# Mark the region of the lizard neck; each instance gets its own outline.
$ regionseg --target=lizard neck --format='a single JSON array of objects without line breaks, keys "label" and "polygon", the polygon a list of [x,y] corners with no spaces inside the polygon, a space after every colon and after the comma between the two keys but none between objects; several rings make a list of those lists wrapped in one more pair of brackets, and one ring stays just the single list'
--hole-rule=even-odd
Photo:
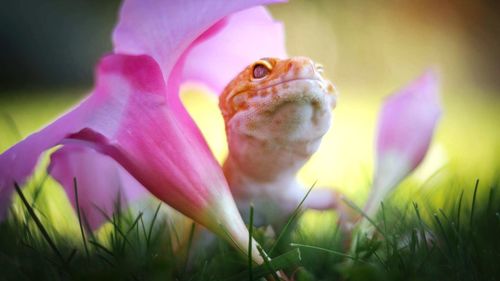
[{"label": "lizard neck", "polygon": [[299,170],[317,149],[320,139],[314,141],[290,142],[286,144],[267,139],[263,140],[248,135],[228,132],[229,154],[223,166],[223,170],[233,195],[236,199],[238,208],[244,219],[249,217],[250,203],[255,206],[254,221],[255,225],[271,224],[279,230],[284,223],[283,218],[288,218],[286,214],[291,214],[302,196],[302,189],[296,178],[296,174]]},{"label": "lizard neck", "polygon": [[313,140],[284,142],[273,139],[260,139],[246,134],[228,131],[229,154],[224,165],[224,172],[232,190],[240,195],[247,192],[260,192],[259,190],[269,187],[282,192],[288,187],[296,184],[295,176],[298,171],[307,161],[317,149],[320,143],[321,138]]}]

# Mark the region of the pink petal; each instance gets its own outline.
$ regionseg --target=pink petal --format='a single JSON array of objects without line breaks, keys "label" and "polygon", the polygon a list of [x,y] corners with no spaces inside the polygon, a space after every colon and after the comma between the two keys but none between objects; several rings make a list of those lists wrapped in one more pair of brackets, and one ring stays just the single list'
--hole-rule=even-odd
[{"label": "pink petal", "polygon": [[106,221],[106,217],[111,217],[118,203],[122,206],[141,197],[145,197],[148,193],[140,183],[136,180],[115,161],[108,156],[99,153],[94,150],[84,146],[70,145],[66,145],[51,155],[51,161],[48,169],[50,173],[64,188],[72,204],[76,208],[76,204],[73,179],[76,178],[77,182],[80,211],[85,218],[91,230],[97,229],[102,223]]},{"label": "pink petal", "polygon": [[[115,55],[107,58],[101,63],[98,83],[96,93],[112,101],[118,101],[124,105],[120,110],[120,123],[113,127],[100,123],[91,130],[84,130],[73,136],[72,139],[87,141],[95,145],[97,149],[112,156],[153,193],[159,198],[176,201],[171,206],[189,215],[201,212],[208,204],[205,199],[210,197],[210,190],[201,187],[208,183],[215,183],[220,184],[225,182],[218,165],[205,143],[198,141],[190,130],[186,130],[184,126],[179,121],[177,114],[169,105],[166,98],[166,92],[177,92],[179,86],[174,83],[164,85],[159,67],[151,58],[143,56],[137,57],[131,57]],[[173,190],[164,186],[180,186],[181,190]],[[123,89],[128,83],[132,89]],[[215,193],[220,192],[214,187]],[[109,88],[118,85],[115,89]]]},{"label": "pink petal", "polygon": [[191,50],[186,59],[186,65],[184,69],[184,79],[196,82],[200,82],[204,83],[212,89],[215,93],[220,94],[224,88],[230,81],[234,77],[249,64],[263,57],[275,57],[282,58],[286,57],[283,26],[280,22],[275,22],[265,8],[261,7],[255,7],[234,14],[228,17],[224,27],[214,36],[200,43]]},{"label": "pink petal", "polygon": [[378,158],[382,157],[386,153],[397,153],[404,156],[410,163],[410,169],[413,170],[423,159],[428,149],[430,143],[438,120],[441,114],[441,110],[438,92],[438,80],[434,72],[428,71],[420,77],[398,93],[388,98],[383,107],[380,114],[377,142],[377,148]]},{"label": "pink petal", "polygon": [[[164,76],[167,81],[173,67],[187,48],[193,42],[218,21],[231,14],[254,6],[279,2],[284,0],[243,0],[221,1],[188,0],[180,1],[144,0],[128,0],[123,3],[120,13],[119,21],[113,33],[114,52],[118,53],[131,54],[146,54],[151,56],[160,64]],[[258,21],[269,22],[263,16],[259,16]],[[252,11],[252,16],[256,15]]]},{"label": "pink petal", "polygon": [[[212,55],[214,49],[224,50],[226,42],[220,39],[229,39],[227,35],[237,36],[235,29],[242,26],[248,26],[254,20],[258,31],[252,32],[252,38],[268,40],[267,32],[271,32],[278,39],[261,45],[263,53],[271,51],[278,56],[283,48],[283,35],[278,24],[273,24],[269,14],[265,12],[263,8],[255,8],[248,12],[235,13],[229,21],[225,17],[241,10],[257,5],[284,1],[282,0],[271,0],[203,1],[199,0],[179,1],[145,0],[129,0],[124,2],[121,8],[119,20],[113,34],[114,49],[116,53],[131,54],[146,54],[152,57],[160,64],[166,83],[180,83],[186,79],[195,79],[199,82],[207,84],[217,90],[222,87],[220,83],[231,80],[239,70],[241,63],[253,60],[257,51],[250,51],[247,46],[238,57],[226,56],[226,61],[234,61],[234,65],[229,63],[226,70],[220,74],[215,71],[208,71],[213,68],[212,61],[206,57]],[[203,137],[183,106],[176,91],[172,91],[168,98],[172,108],[177,111],[177,115],[186,130],[190,130],[200,142],[204,142]],[[179,61],[188,61],[187,70],[182,70]],[[218,37],[210,44],[212,37],[223,32],[223,38]],[[204,48],[196,45],[206,45],[207,52],[203,52]],[[282,45],[275,47],[270,45],[278,42]],[[192,60],[190,53],[194,51]],[[174,67],[178,67],[178,71],[174,71]],[[264,26],[270,30],[263,30]],[[201,61],[196,65],[196,60]],[[237,45],[235,49],[241,46]]]},{"label": "pink petal", "polygon": [[439,100],[439,83],[435,73],[428,71],[409,85],[387,99],[380,112],[376,148],[376,163],[374,180],[370,197],[365,207],[365,211],[371,216],[375,213],[381,201],[411,172],[421,163],[429,147],[433,134],[441,113],[441,108]]},{"label": "pink petal", "polygon": [[[99,140],[83,142],[77,141],[77,137],[87,135],[114,138],[120,131],[124,117],[127,112],[127,106],[137,106],[132,103],[132,97],[138,96],[143,101],[149,101],[157,96],[165,105],[165,85],[156,63],[146,56],[136,58],[116,55],[104,58],[98,68],[97,83],[96,88],[90,96],[76,107],[40,131],[29,136],[0,155],[0,193],[2,198],[8,198],[12,192],[14,181],[21,185],[27,176],[32,173],[40,155],[46,150],[59,144],[78,143],[96,148],[100,148]],[[8,208],[8,204],[0,206],[3,212]],[[155,95],[148,95],[154,91],[162,93]],[[146,107],[142,106],[136,109],[146,111]]]},{"label": "pink petal", "polygon": [[88,117],[91,112],[88,100],[82,102],[79,106],[61,117],[54,122],[38,132],[32,134],[0,155],[0,220],[3,220],[7,214],[10,203],[11,194],[14,189],[14,182],[22,185],[27,177],[32,173],[38,161],[39,156],[46,150],[56,145],[70,132],[76,131],[80,129],[83,122]]}]

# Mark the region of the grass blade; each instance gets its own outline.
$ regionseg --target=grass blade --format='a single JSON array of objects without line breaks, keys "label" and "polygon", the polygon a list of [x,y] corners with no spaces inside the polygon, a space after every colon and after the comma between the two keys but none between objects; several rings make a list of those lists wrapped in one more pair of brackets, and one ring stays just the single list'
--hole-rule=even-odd
[{"label": "grass blade", "polygon": [[19,185],[16,183],[14,183],[15,189],[23,203],[27,209],[30,215],[37,226],[37,227],[46,241],[49,245],[52,250],[61,262],[61,266],[66,270],[67,270],[67,261],[59,250],[56,245],[50,237],[47,230],[46,229],[41,222],[31,206],[20,189]]},{"label": "grass blade", "polygon": [[457,210],[457,231],[461,230],[460,229],[461,221],[460,223],[461,211],[462,202],[463,200],[464,191],[463,188],[459,197],[458,205]]},{"label": "grass blade", "polygon": [[316,184],[316,181],[309,189],[298,205],[281,231],[278,237],[269,251],[269,255],[271,255],[274,250],[284,236],[291,223],[295,220],[299,213],[304,202]]},{"label": "grass blade", "polygon": [[146,241],[148,249],[149,249],[150,245],[151,236],[153,231],[153,228],[159,213],[161,206],[161,202],[160,202],[157,207],[155,211],[154,215],[150,224],[148,232],[146,239]]},{"label": "grass blade", "polygon": [[77,249],[73,249],[67,259],[67,264],[70,264],[72,260],[75,256],[77,252]]},{"label": "grass blade", "polygon": [[471,204],[470,221],[470,225],[469,223],[470,229],[472,229],[473,223],[473,218],[475,207],[477,193],[479,181],[479,179],[477,179],[475,185],[473,196],[472,202]]},{"label": "grass blade", "polygon": [[74,192],[75,196],[76,208],[79,225],[83,243],[87,259],[89,259],[89,252],[87,244],[87,240],[85,234],[85,233],[82,222],[80,207],[79,202],[78,189],[77,180],[75,176],[73,179]]},{"label": "grass blade", "polygon": [[186,251],[186,255],[184,263],[182,275],[184,275],[187,270],[188,263],[193,240],[194,235],[196,226],[195,222],[193,222],[191,226],[190,232],[189,235],[187,247]]},{"label": "grass blade", "polygon": [[429,253],[429,250],[426,242],[424,241],[427,241],[426,236],[424,225],[424,223],[421,217],[418,205],[416,202],[413,202],[413,206],[415,210],[419,224],[420,228],[421,235],[424,247],[426,251],[426,253]]},{"label": "grass blade", "polygon": [[358,258],[352,256],[338,251],[328,249],[316,246],[300,244],[298,243],[291,243],[290,246],[294,247],[305,248],[323,251],[329,253],[333,254],[347,258],[358,261],[363,261],[358,259]]},{"label": "grass blade", "polygon": [[[297,248],[276,257],[271,260],[267,260],[269,265],[276,270],[282,270],[288,268],[296,267],[300,263],[301,259],[301,251]],[[259,266],[258,266],[253,269],[253,276],[254,280],[264,277],[270,274],[268,267],[264,264]],[[228,278],[223,281],[238,281],[245,280],[249,275],[249,271],[244,271]],[[279,278],[275,280],[280,280]]]},{"label": "grass blade", "polygon": [[107,254],[114,258],[116,258],[114,254],[111,250],[107,249],[107,248],[96,241],[89,240],[89,243],[93,245],[94,245],[97,250],[101,250],[105,252]]},{"label": "grass blade", "polygon": [[[451,244],[447,234],[443,225],[436,212],[435,214],[434,212],[433,216],[437,223],[444,239],[446,245],[451,255],[452,248],[452,244]],[[427,243],[424,239],[423,243]]]},{"label": "grass blade", "polygon": [[274,279],[276,281],[277,281],[281,280],[276,271],[278,270],[276,269],[275,269],[273,265],[270,261],[270,259],[268,255],[266,255],[266,254],[260,246],[261,245],[257,245],[257,249],[259,252],[264,261],[264,265],[265,265],[268,271],[268,275],[270,273]]},{"label": "grass blade", "polygon": [[[369,217],[367,213],[365,212],[355,204],[355,203],[345,197],[341,200],[345,203],[350,207],[362,215],[369,223],[373,225],[378,232],[385,238],[387,239],[385,232],[379,227],[373,219]],[[360,225],[364,222],[358,222],[358,225]]]}]

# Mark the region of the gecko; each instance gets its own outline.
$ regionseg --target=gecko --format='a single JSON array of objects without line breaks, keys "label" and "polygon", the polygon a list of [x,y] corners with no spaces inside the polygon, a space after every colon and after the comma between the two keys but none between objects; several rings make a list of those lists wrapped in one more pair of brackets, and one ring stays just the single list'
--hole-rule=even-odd
[{"label": "gecko", "polygon": [[[337,96],[334,85],[323,77],[323,66],[306,57],[294,57],[286,59],[263,58],[249,65],[236,76],[225,88],[219,98],[219,107],[224,119],[228,148],[228,155],[223,165],[223,171],[242,217],[248,222],[250,205],[254,204],[254,222],[255,226],[270,225],[276,229],[283,226],[305,195],[308,189],[300,185],[296,178],[297,173],[317,150],[323,137],[331,126],[332,114],[337,102]],[[314,188],[302,206],[307,209],[325,210],[338,208],[341,194],[332,188]]]}]

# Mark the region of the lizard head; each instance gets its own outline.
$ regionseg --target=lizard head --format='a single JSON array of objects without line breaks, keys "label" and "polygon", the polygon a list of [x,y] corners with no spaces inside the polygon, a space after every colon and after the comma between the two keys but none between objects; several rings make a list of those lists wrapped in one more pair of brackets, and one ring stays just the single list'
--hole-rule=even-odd
[{"label": "lizard head", "polygon": [[261,59],[248,66],[233,79],[225,88],[219,99],[219,105],[225,121],[227,134],[238,133],[263,140],[268,139],[285,142],[290,141],[306,141],[321,138],[326,132],[330,126],[331,118],[331,112],[336,103],[336,96],[332,83],[322,77],[323,67],[306,57],[294,57],[288,59],[266,58]]}]

